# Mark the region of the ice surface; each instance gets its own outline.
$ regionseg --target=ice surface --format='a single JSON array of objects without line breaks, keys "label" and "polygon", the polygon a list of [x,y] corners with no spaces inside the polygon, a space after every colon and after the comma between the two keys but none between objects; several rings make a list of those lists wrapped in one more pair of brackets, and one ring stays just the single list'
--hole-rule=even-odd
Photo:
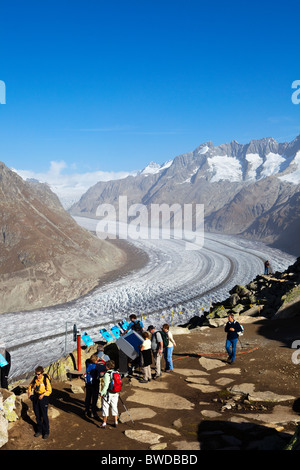
[{"label": "ice surface", "polygon": [[[10,379],[18,377],[23,374],[32,372],[37,365],[46,366],[75,349],[77,344],[73,342],[72,330],[74,322],[83,333],[87,332],[94,341],[102,340],[99,329],[104,326],[108,328],[121,319],[134,313],[141,317],[146,327],[152,323],[158,327],[167,322],[174,325],[183,323],[193,316],[202,314],[203,310],[208,310],[209,301],[214,302],[224,300],[228,295],[228,290],[238,283],[246,284],[259,274],[263,273],[263,262],[267,256],[274,270],[282,271],[295,261],[294,257],[268,247],[262,244],[227,236],[205,234],[204,247],[198,250],[187,250],[185,240],[139,240],[131,241],[135,246],[146,251],[150,261],[143,268],[96,289],[90,294],[75,301],[60,306],[25,312],[10,313],[1,315],[0,343],[4,344],[11,354],[12,359]],[[77,222],[89,230],[96,230],[97,220],[76,217]]]},{"label": "ice surface", "polygon": [[263,159],[257,154],[254,154],[248,153],[245,158],[249,162],[250,166],[250,168],[248,172],[248,179],[251,180],[256,180],[257,176],[257,170],[262,163],[263,163]]},{"label": "ice surface", "polygon": [[293,170],[292,172],[285,175],[279,177],[280,180],[291,183],[295,184],[299,184],[300,182],[300,151],[298,151],[295,156],[293,160],[293,166],[294,164]]},{"label": "ice surface", "polygon": [[227,156],[213,156],[215,157],[208,158],[207,161],[210,166],[211,171],[213,175],[211,182],[217,182],[221,180],[242,181],[242,173],[241,164],[239,160],[235,158]]},{"label": "ice surface", "polygon": [[281,166],[285,161],[285,160],[281,155],[270,152],[267,156],[266,154],[266,159],[262,166],[263,167],[263,171],[261,173],[261,178],[262,178],[274,175],[280,172],[280,168]]}]

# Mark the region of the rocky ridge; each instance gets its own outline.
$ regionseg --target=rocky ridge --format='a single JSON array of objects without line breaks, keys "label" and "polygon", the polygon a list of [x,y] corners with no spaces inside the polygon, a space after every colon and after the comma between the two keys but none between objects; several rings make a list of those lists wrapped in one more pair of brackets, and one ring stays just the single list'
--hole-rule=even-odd
[{"label": "rocky ridge", "polygon": [[205,311],[203,316],[196,316],[190,319],[189,323],[183,326],[190,328],[205,325],[217,325],[219,321],[223,325],[222,319],[226,320],[229,313],[241,318],[260,316],[273,320],[283,318],[291,318],[300,314],[300,258],[297,258],[296,262],[290,266],[283,272],[277,272],[267,275],[259,275],[247,285],[236,285],[231,289],[227,298],[221,302],[214,303],[209,311]]}]

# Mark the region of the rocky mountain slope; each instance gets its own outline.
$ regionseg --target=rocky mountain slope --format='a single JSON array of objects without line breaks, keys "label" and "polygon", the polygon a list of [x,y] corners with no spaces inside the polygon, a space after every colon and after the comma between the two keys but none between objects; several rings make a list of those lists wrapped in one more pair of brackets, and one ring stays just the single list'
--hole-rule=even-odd
[{"label": "rocky mountain slope", "polygon": [[126,260],[126,254],[109,242],[101,241],[76,224],[73,219],[62,207],[58,199],[45,184],[25,182],[15,173],[8,169],[4,164],[0,162],[0,292],[1,298],[0,313],[32,309],[65,302],[84,294],[96,286],[101,278],[109,272],[122,266]]},{"label": "rocky mountain slope", "polygon": [[118,210],[119,196],[126,196],[128,206],[139,202],[150,208],[151,204],[184,204],[193,203],[204,204],[205,214],[205,227],[207,231],[237,235],[266,242],[296,255],[298,254],[296,233],[299,227],[300,167],[300,136],[291,142],[279,143],[271,138],[253,140],[245,146],[235,141],[215,147],[211,141],[201,145],[192,152],[178,156],[173,160],[161,165],[152,162],[136,176],[130,176],[121,180],[98,183],[89,189],[69,211],[74,215],[95,217],[98,206],[105,203],[113,204]]}]

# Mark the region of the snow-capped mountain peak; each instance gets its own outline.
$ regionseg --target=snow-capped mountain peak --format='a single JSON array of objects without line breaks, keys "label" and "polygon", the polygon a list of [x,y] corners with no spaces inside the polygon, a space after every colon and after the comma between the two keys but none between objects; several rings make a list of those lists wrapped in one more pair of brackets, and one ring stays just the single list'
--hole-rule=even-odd
[{"label": "snow-capped mountain peak", "polygon": [[170,160],[161,165],[152,161],[139,173],[143,175],[156,174],[163,170],[167,168],[172,164],[173,160]]}]

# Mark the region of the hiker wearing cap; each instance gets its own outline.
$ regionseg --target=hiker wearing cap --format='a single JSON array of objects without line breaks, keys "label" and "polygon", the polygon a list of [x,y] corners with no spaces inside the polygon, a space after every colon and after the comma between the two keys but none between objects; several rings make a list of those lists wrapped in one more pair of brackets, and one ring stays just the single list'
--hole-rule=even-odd
[{"label": "hiker wearing cap", "polygon": [[155,374],[153,378],[154,379],[156,379],[162,375],[161,372],[161,361],[163,350],[163,344],[162,337],[160,331],[156,331],[154,326],[152,325],[151,325],[147,328],[151,335],[151,348],[155,364]]},{"label": "hiker wearing cap", "polygon": [[225,347],[228,354],[228,358],[227,361],[230,365],[234,362],[236,355],[236,349],[238,338],[239,337],[238,333],[242,331],[242,328],[240,324],[235,320],[234,319],[234,315],[229,313],[228,317],[228,321],[225,326],[225,332],[227,333],[227,337]]}]

